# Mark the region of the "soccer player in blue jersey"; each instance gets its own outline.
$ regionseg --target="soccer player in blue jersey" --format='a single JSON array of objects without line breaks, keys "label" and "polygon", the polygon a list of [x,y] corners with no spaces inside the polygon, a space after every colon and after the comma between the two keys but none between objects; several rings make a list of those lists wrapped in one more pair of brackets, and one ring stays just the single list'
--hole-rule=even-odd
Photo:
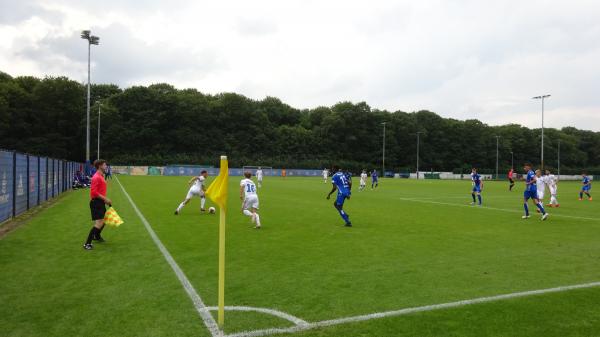
[{"label": "soccer player in blue jersey", "polygon": [[338,211],[340,215],[345,222],[345,226],[350,227],[352,226],[347,213],[343,210],[343,206],[346,199],[350,199],[352,183],[351,179],[350,174],[342,172],[342,170],[334,167],[334,171],[338,171],[332,176],[332,189],[327,196],[328,201],[332,193],[338,190],[337,197],[333,205]]},{"label": "soccer player in blue jersey", "polygon": [[372,184],[372,190],[377,187],[378,187],[378,174],[376,169],[374,169],[371,174]]},{"label": "soccer player in blue jersey", "polygon": [[472,180],[472,197],[473,201],[472,201],[471,205],[475,205],[476,201],[476,195],[478,200],[478,205],[481,206],[482,204],[482,198],[481,193],[483,188],[483,184],[481,180],[481,175],[478,174],[476,168],[472,168],[471,178]]},{"label": "soccer player in blue jersey", "polygon": [[587,172],[583,172],[582,175],[582,187],[579,196],[579,201],[583,200],[583,194],[585,193],[587,196],[589,201],[592,201],[592,197],[590,193],[591,187],[591,181],[589,177],[587,176]]},{"label": "soccer player in blue jersey", "polygon": [[524,164],[524,170],[526,174],[525,180],[526,186],[524,194],[524,205],[525,215],[521,217],[528,220],[529,216],[528,200],[532,198],[534,202],[539,210],[542,214],[541,220],[546,220],[548,216],[541,202],[538,198],[537,192],[536,175],[532,169],[532,165],[529,163]]}]

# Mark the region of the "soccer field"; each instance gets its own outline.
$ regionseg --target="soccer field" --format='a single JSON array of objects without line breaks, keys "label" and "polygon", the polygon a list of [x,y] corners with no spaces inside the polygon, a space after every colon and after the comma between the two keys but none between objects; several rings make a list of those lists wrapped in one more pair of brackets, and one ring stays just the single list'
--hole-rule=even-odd
[{"label": "soccer field", "polygon": [[[225,333],[238,335],[337,336],[594,336],[600,333],[600,227],[599,204],[577,200],[579,183],[560,182],[559,189],[560,208],[547,208],[551,217],[542,223],[535,211],[529,220],[521,220],[523,183],[519,183],[511,193],[506,182],[485,182],[482,207],[470,206],[470,181],[411,180],[383,179],[378,189],[358,192],[358,180],[345,207],[355,227],[347,228],[326,196],[332,186],[317,178],[267,178],[259,192],[262,229],[258,231],[240,211],[238,177],[231,177],[227,221],[226,279],[225,302],[230,307],[225,316]],[[134,204],[207,307],[217,305],[218,215],[199,214],[199,199],[195,199],[176,217],[172,212],[186,195],[188,177],[120,176],[109,183],[108,195],[126,223],[117,229],[107,228],[102,234],[108,242],[95,244],[93,251],[84,251],[81,247],[90,227],[87,189],[71,192],[0,241],[0,336],[212,336],[190,298],[134,208]]]}]

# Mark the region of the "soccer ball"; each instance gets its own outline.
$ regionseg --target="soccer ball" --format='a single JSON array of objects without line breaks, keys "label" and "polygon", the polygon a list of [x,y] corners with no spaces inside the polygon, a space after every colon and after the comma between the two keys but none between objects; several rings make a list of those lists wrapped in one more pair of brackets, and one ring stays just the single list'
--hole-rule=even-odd
[{"label": "soccer ball", "polygon": [[214,207],[209,207],[209,213],[211,214],[215,214],[216,210]]}]

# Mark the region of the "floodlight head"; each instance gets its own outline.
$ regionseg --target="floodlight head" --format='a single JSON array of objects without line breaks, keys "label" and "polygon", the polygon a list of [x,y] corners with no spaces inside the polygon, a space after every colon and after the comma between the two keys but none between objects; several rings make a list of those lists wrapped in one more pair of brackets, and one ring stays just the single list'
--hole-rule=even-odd
[{"label": "floodlight head", "polygon": [[99,40],[100,38],[96,36],[90,36],[90,44],[97,45],[99,45]]},{"label": "floodlight head", "polygon": [[82,39],[86,39],[89,40],[91,31],[89,30],[83,30],[81,33],[81,37]]}]

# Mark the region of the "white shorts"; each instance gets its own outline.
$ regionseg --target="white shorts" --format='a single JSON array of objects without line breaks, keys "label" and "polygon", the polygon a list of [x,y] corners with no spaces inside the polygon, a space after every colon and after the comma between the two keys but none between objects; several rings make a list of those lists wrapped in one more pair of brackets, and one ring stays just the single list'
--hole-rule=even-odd
[{"label": "white shorts", "polygon": [[248,210],[253,209],[251,208],[258,209],[259,209],[259,203],[258,196],[256,195],[248,195],[250,196],[246,196],[246,197],[243,204],[243,209]]},{"label": "white shorts", "polygon": [[204,192],[202,189],[196,188],[191,188],[188,192],[186,198],[186,199],[190,199],[194,196],[204,197]]},{"label": "white shorts", "polygon": [[543,200],[544,198],[545,191],[543,190],[538,190],[537,192],[538,200]]},{"label": "white shorts", "polygon": [[360,186],[366,186],[366,181],[362,181],[361,179],[360,184]]},{"label": "white shorts", "polygon": [[261,177],[263,176],[259,177],[258,176],[257,181],[262,182],[263,178]]},{"label": "white shorts", "polygon": [[555,188],[550,187],[549,190],[550,190],[550,194],[554,196],[557,194],[557,187],[553,187]]}]

